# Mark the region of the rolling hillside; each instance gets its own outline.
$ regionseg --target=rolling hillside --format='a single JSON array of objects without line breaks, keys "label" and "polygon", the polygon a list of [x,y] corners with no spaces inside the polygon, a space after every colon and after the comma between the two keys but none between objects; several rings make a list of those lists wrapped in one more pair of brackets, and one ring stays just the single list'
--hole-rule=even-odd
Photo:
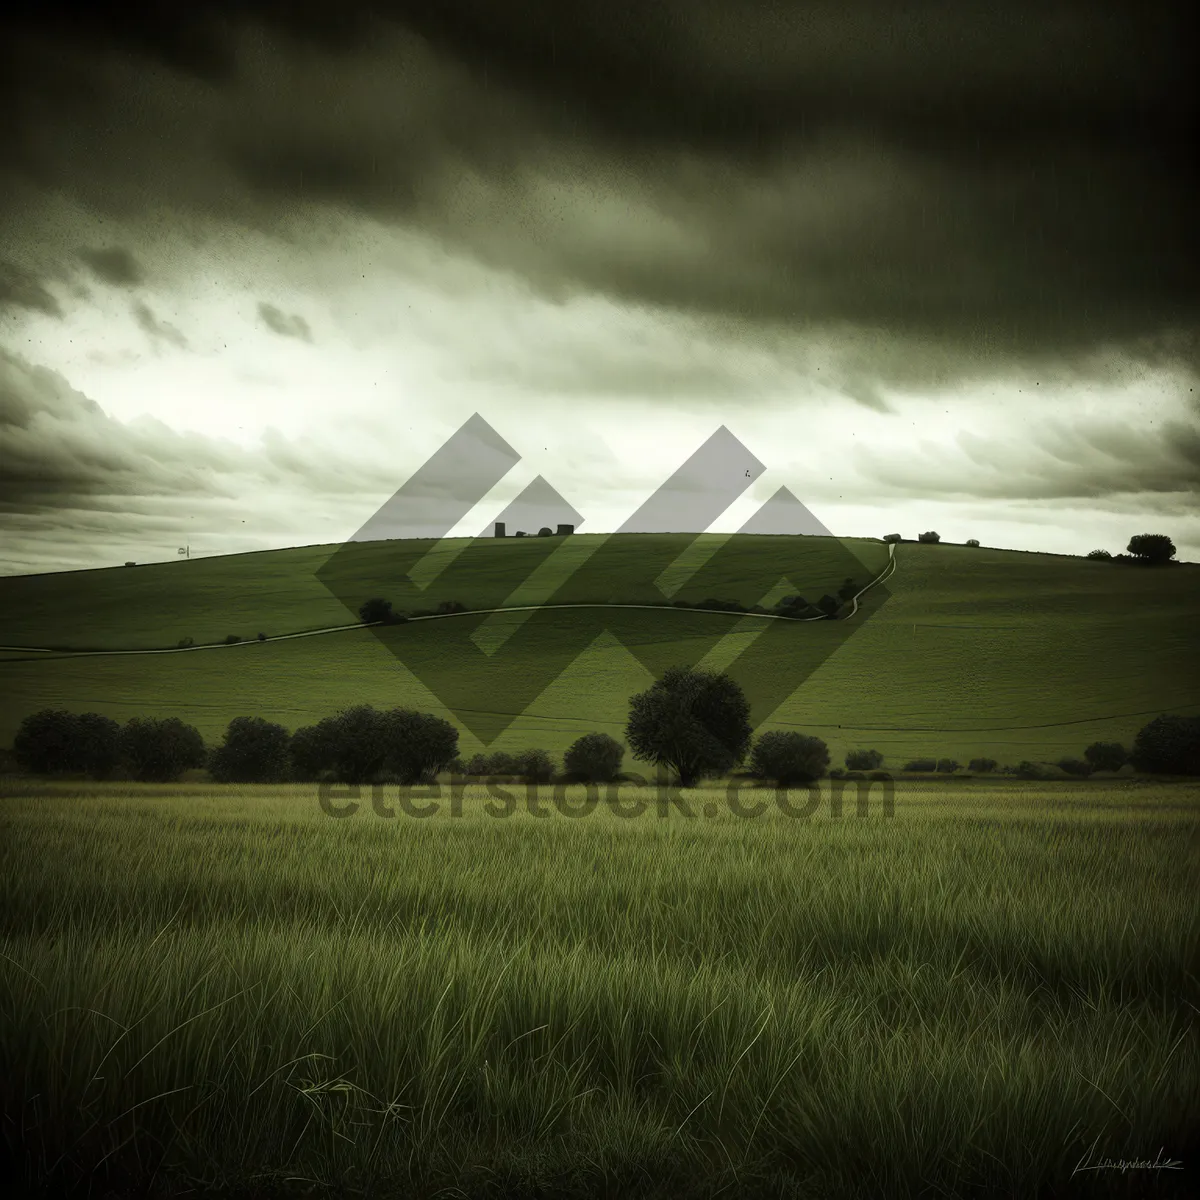
[{"label": "rolling hillside", "polygon": [[[582,612],[564,609],[486,618],[492,628],[521,624],[511,657],[533,682],[530,705],[493,744],[496,749],[538,744],[559,755],[579,734],[601,728],[620,738],[630,694],[648,685],[654,671],[675,662],[696,662],[710,649],[715,621],[731,633],[702,664],[732,667],[756,702],[760,728],[796,728],[825,737],[837,759],[850,746],[877,746],[893,767],[918,754],[989,755],[1005,762],[1075,753],[1097,737],[1129,741],[1139,726],[1159,711],[1200,711],[1199,568],[1144,570],[1066,557],[941,545],[898,546],[896,574],[870,593],[854,621],[802,624],[682,610],[612,609],[590,647],[577,649]],[[6,652],[0,659],[0,743],[7,744],[24,714],[49,705],[106,712],[119,719],[138,714],[179,715],[215,742],[233,715],[262,715],[296,729],[348,704],[409,705],[446,715],[442,705],[388,647],[425,678],[436,668],[439,690],[488,742],[511,718],[461,634],[486,620],[476,615],[181,653],[86,658]],[[317,577],[336,547],[310,547],[249,555],[0,580],[0,640],[9,645],[138,648],[172,646],[184,635],[201,642],[347,624],[352,614]],[[513,583],[537,568],[546,592],[562,603],[663,601],[647,580],[685,578],[684,568],[658,569],[689,547],[696,573],[675,595],[694,601],[710,596],[750,603],[791,590],[815,599],[851,575],[863,583],[886,565],[886,547],[870,540],[682,535],[597,536],[488,543],[455,561],[454,548],[418,601],[429,608],[448,598],[482,608],[530,602]],[[419,596],[398,582],[431,544],[370,543],[338,556],[324,576],[346,600],[379,594],[410,610]],[[469,754],[483,744],[464,731],[461,746]],[[547,660],[562,671],[543,691]]]}]

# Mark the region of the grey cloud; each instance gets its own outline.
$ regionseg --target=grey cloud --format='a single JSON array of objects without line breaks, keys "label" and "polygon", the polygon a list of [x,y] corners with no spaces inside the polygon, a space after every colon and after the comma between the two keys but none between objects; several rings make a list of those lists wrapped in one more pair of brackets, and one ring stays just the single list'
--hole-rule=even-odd
[{"label": "grey cloud", "polygon": [[283,336],[295,338],[310,343],[312,338],[310,327],[304,318],[295,314],[289,314],[270,303],[260,302],[258,306],[258,314],[263,323],[273,331]]},{"label": "grey cloud", "polygon": [[0,437],[4,446],[4,469],[0,476],[0,509],[9,514],[54,514],[77,507],[100,508],[163,497],[192,498],[198,503],[278,489],[283,494],[340,495],[393,484],[395,470],[361,455],[348,457],[312,440],[290,440],[269,429],[256,449],[190,432],[180,432],[147,415],[125,423],[112,418],[93,400],[73,388],[59,372],[33,365],[14,353],[0,349]]},{"label": "grey cloud", "polygon": [[957,436],[956,447],[925,446],[921,451],[904,450],[895,454],[859,446],[854,462],[869,485],[890,495],[934,499],[962,497],[986,500],[1100,500],[1123,494],[1177,497],[1185,508],[1195,509],[1195,494],[1200,491],[1200,426],[1178,418],[1134,429],[1127,422],[1073,422],[1046,420],[999,438],[964,430]]},{"label": "grey cloud", "polygon": [[62,318],[63,312],[58,301],[32,273],[8,261],[0,260],[0,309],[8,307],[20,307]]},{"label": "grey cloud", "polygon": [[163,342],[180,349],[187,348],[188,342],[184,334],[173,325],[158,318],[144,301],[136,301],[131,308],[138,325],[149,337],[156,348]]},{"label": "grey cloud", "polygon": [[117,286],[130,287],[140,284],[144,277],[142,269],[134,256],[128,249],[121,247],[110,247],[106,248],[87,248],[80,250],[79,257],[101,281]]}]

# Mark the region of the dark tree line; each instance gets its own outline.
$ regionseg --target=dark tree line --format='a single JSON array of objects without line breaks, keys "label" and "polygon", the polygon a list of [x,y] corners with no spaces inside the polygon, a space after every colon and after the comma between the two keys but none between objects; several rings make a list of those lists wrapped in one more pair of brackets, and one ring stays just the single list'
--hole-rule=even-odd
[{"label": "dark tree line", "polygon": [[[599,731],[579,738],[565,753],[561,776],[552,757],[542,749],[476,755],[466,764],[458,755],[458,729],[440,717],[401,707],[384,711],[360,704],[290,733],[283,726],[256,716],[232,719],[220,745],[209,751],[197,729],[176,718],[132,718],[123,725],[102,714],[46,709],[24,718],[14,740],[14,755],[20,768],[39,774],[85,774],[101,780],[123,771],[138,781],[169,782],[193,768],[206,767],[214,781],[234,783],[332,781],[350,784],[431,782],[443,771],[478,777],[520,778],[537,784],[552,781],[610,782],[620,779],[625,746]],[[652,687],[632,697],[625,735],[634,758],[672,771],[684,787],[748,764],[750,776],[785,784],[810,782],[828,774],[846,778],[846,769],[829,770],[831,756],[824,740],[797,732],[770,731],[753,740],[749,704],[740,686],[726,674],[681,667],[669,668]],[[1097,771],[1116,771],[1129,762],[1139,772],[1200,776],[1200,717],[1165,714],[1143,726],[1129,750],[1115,742],[1093,742],[1079,758],[1065,758],[1051,765],[1067,775],[1086,777]],[[994,759],[976,758],[968,763],[971,773],[998,772],[1045,778],[1048,764],[1023,762],[1016,767],[999,767]],[[910,760],[904,770],[954,775],[962,764],[947,757]],[[851,750],[844,760],[850,772],[874,771],[884,763],[878,750]]]}]

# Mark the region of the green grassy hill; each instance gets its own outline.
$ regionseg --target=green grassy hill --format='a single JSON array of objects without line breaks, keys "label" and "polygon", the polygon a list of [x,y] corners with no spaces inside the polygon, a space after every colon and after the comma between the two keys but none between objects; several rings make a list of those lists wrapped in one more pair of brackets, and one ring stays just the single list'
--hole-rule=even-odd
[{"label": "green grassy hill", "polygon": [[[944,545],[898,546],[896,572],[853,621],[798,624],[686,611],[611,610],[605,634],[573,660],[494,744],[496,749],[538,744],[558,755],[580,734],[600,728],[621,737],[629,695],[650,684],[652,668],[695,660],[710,640],[714,622],[727,623],[731,635],[704,664],[722,667],[740,646],[751,647],[754,689],[787,696],[760,728],[799,728],[826,738],[837,759],[851,746],[878,747],[893,767],[917,755],[990,756],[1006,762],[1076,753],[1097,737],[1126,741],[1158,711],[1200,711],[1200,640],[1194,635],[1200,568],[1144,570],[1075,558]],[[0,657],[0,743],[7,743],[24,714],[49,705],[106,712],[120,719],[137,714],[179,715],[214,742],[235,715],[261,715],[294,729],[349,704],[410,705],[446,715],[442,705],[387,647],[392,640],[406,663],[434,663],[456,709],[484,714],[496,705],[485,670],[455,647],[447,627],[469,617],[411,623],[382,632],[361,630],[176,654],[78,658],[8,653]],[[338,555],[325,577],[346,600],[382,594],[406,609],[451,598],[481,608],[529,601],[513,583],[534,571],[561,602],[662,600],[647,581],[692,543],[697,575],[674,595],[695,601],[710,596],[752,603],[787,590],[815,599],[851,574],[863,583],[886,564],[886,547],[870,540],[686,535],[592,536],[487,542],[457,560],[444,548],[440,574],[419,596],[402,577],[433,544],[372,543]],[[172,646],[184,635],[204,642],[346,624],[353,615],[316,576],[336,548],[325,546],[127,568],[0,579],[0,640],[6,644],[108,648]],[[533,678],[548,656],[561,655],[582,615],[562,610],[541,613],[521,649]],[[463,733],[464,753],[481,748],[474,735]],[[683,578],[680,566],[660,576]]]}]

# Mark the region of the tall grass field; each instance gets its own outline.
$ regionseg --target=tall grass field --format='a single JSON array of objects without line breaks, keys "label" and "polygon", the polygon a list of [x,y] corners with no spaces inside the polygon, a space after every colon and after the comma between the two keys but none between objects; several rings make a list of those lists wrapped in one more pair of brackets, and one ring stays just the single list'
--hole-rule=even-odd
[{"label": "tall grass field", "polygon": [[[0,811],[0,1130],[14,1196],[34,1182],[97,1196],[661,1197],[1190,1196],[1200,1147],[1200,909],[1200,784],[898,783],[891,818],[875,796],[836,819],[825,801],[805,820],[784,813],[771,790],[741,794],[761,815],[735,816],[720,785],[679,793],[693,816],[647,789],[647,811],[623,818],[601,801],[587,818],[564,816],[585,799],[584,788],[539,792],[546,817],[471,785],[427,819],[404,815],[394,788],[379,792],[380,817],[365,788],[353,816],[328,816],[314,787],[43,783],[7,779]],[[1157,1158],[1183,1166],[1120,1170],[1097,1163]]]}]

